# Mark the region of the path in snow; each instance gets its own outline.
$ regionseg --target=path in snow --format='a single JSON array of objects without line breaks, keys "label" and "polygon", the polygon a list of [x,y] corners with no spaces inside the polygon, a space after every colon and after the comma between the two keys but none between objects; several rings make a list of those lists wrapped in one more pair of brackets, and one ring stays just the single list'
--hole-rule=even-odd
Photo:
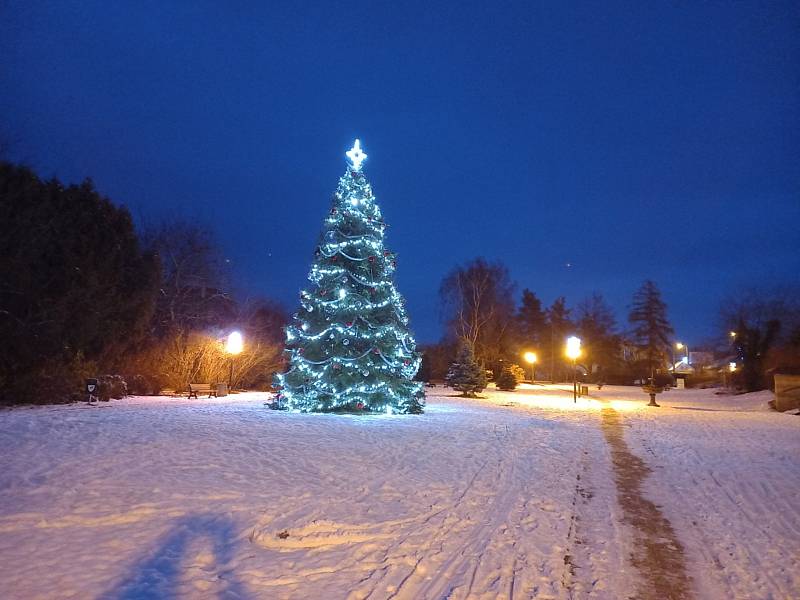
[{"label": "path in snow", "polygon": [[436,391],[424,416],[351,416],[286,414],[263,409],[264,396],[247,394],[215,400],[132,398],[93,408],[78,405],[0,410],[0,596],[4,599],[58,598],[105,599],[176,598],[374,598],[546,598],[557,599],[642,597],[654,582],[642,576],[630,557],[642,556],[642,534],[618,502],[613,453],[625,451],[634,470],[627,493],[663,515],[661,535],[685,554],[686,584],[697,598],[789,598],[800,588],[800,519],[795,502],[800,489],[800,418],[758,410],[768,397],[716,398],[712,392],[674,391],[659,398],[662,409],[646,409],[647,396],[632,388],[608,388],[574,404],[568,389],[523,388],[513,393],[489,391],[485,400],[464,400]]},{"label": "path in snow", "polygon": [[637,593],[637,598],[657,600],[673,599],[678,600],[689,598],[690,583],[686,573],[684,551],[670,523],[655,504],[643,496],[642,483],[652,472],[641,458],[632,454],[624,438],[622,419],[617,411],[612,408],[602,408],[602,428],[611,450],[618,501],[624,513],[625,521],[633,527],[636,548],[629,559],[638,570],[644,581]]}]

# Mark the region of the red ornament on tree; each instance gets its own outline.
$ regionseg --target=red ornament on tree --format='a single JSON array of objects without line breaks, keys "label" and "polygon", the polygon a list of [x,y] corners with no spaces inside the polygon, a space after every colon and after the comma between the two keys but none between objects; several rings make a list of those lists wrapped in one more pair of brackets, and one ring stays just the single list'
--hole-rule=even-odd
[{"label": "red ornament on tree", "polygon": [[332,213],[330,214],[336,214],[337,212],[337,211],[336,207],[333,207],[330,212]]},{"label": "red ornament on tree", "polygon": [[375,347],[373,349],[373,353],[376,354],[380,354],[380,352],[379,348]]},{"label": "red ornament on tree", "polygon": [[362,402],[358,402],[356,405],[356,407],[357,409],[362,410],[364,409],[364,405]]},{"label": "red ornament on tree", "polygon": [[370,256],[369,255],[368,260],[370,263],[374,263],[376,257],[374,256]]},{"label": "red ornament on tree", "polygon": [[384,250],[384,256],[388,256],[392,253],[390,251],[386,250]]},{"label": "red ornament on tree", "polygon": [[353,322],[346,322],[346,327],[350,328],[353,324]]}]

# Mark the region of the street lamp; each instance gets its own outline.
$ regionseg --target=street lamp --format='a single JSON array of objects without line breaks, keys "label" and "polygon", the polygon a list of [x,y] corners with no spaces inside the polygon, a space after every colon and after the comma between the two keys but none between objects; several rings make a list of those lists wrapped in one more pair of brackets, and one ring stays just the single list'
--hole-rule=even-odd
[{"label": "street lamp", "polygon": [[575,404],[577,401],[577,384],[576,377],[577,373],[576,360],[581,354],[581,340],[575,336],[570,336],[566,342],[566,356],[572,360],[573,366],[573,397]]},{"label": "street lamp", "polygon": [[535,365],[537,361],[537,355],[533,352],[528,351],[524,355],[524,360],[530,364],[531,364],[532,372],[531,380],[532,384],[535,384]]},{"label": "street lamp", "polygon": [[231,355],[228,388],[232,391],[232,382],[233,368],[235,356],[241,353],[244,347],[242,334],[238,331],[233,331],[228,335],[225,346],[225,351]]},{"label": "street lamp", "polygon": [[685,349],[687,365],[691,364],[690,363],[689,352],[688,346],[680,342],[676,342],[676,347],[678,350]]}]

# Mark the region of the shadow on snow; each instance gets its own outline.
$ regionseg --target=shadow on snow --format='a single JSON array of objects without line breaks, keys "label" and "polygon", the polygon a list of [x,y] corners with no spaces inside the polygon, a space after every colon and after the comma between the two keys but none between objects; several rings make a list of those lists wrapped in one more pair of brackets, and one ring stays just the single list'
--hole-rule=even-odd
[{"label": "shadow on snow", "polygon": [[[202,571],[204,580],[212,582],[208,591],[213,595],[212,587],[222,598],[245,599],[249,597],[242,583],[236,580],[233,568],[228,566],[233,558],[233,549],[236,533],[233,521],[229,517],[210,514],[184,516],[161,538],[154,553],[149,553],[130,568],[132,572],[112,590],[100,596],[105,600],[154,600],[181,596],[181,584],[186,585],[186,573],[189,569]],[[213,561],[192,564],[191,546],[198,543],[204,544],[203,549],[213,552]]]}]

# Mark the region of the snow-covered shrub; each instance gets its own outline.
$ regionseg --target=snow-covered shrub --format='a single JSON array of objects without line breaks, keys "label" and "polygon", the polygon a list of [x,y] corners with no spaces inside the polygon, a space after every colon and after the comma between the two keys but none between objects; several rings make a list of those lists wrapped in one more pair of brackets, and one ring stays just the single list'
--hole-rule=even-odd
[{"label": "snow-covered shrub", "polygon": [[98,378],[98,396],[100,400],[107,401],[112,398],[117,399],[121,399],[127,395],[127,384],[121,375],[104,375],[99,377]]},{"label": "snow-covered shrub", "polygon": [[125,379],[127,386],[127,393],[130,395],[144,396],[149,395],[156,395],[166,386],[155,376],[148,376],[140,374],[126,376]]}]

